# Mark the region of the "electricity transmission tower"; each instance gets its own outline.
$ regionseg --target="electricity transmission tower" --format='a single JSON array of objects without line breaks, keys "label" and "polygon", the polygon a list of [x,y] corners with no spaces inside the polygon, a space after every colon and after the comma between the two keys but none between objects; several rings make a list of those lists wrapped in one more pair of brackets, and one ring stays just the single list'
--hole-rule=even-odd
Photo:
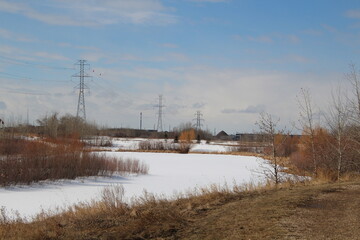
[{"label": "electricity transmission tower", "polygon": [[163,125],[162,121],[163,109],[164,106],[162,102],[163,100],[163,96],[161,95],[159,95],[159,103],[154,107],[158,107],[158,113],[157,111],[158,118],[157,127],[157,131],[163,132]]},{"label": "electricity transmission tower", "polygon": [[201,122],[205,120],[201,117],[204,115],[200,112],[202,111],[197,111],[195,114],[196,118],[192,119],[196,121],[196,122],[195,126],[196,130],[200,130],[202,126],[202,123]]},{"label": "electricity transmission tower", "polygon": [[92,77],[86,73],[85,72],[85,66],[90,66],[87,62],[86,60],[80,60],[74,65],[78,65],[79,67],[79,72],[73,75],[72,77],[76,77],[80,79],[79,85],[75,86],[79,89],[79,95],[78,99],[77,112],[76,116],[79,118],[82,118],[85,122],[86,120],[86,113],[85,102],[84,91],[85,89],[89,89],[85,83],[85,78],[90,77]]}]

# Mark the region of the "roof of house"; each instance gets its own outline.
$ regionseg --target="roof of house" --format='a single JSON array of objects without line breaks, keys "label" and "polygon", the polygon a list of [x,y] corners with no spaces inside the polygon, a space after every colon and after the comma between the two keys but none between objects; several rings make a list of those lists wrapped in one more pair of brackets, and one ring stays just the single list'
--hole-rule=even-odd
[{"label": "roof of house", "polygon": [[218,137],[222,137],[227,136],[225,137],[229,136],[226,132],[222,130],[223,131],[221,131],[215,136]]}]

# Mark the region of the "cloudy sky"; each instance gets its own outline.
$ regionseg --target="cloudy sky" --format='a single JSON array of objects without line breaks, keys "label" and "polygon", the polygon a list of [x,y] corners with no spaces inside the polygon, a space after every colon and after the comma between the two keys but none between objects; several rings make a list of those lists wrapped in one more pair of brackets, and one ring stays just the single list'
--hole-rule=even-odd
[{"label": "cloudy sky", "polygon": [[329,103],[331,90],[337,83],[346,81],[343,75],[349,71],[349,63],[360,64],[360,2],[356,0],[307,0],[299,1],[279,0],[273,1],[261,0],[84,0],[0,0],[0,117],[10,120],[25,121],[28,114],[31,124],[40,117],[55,112],[76,114],[78,94],[78,78],[72,77],[78,70],[74,64],[81,59],[87,60],[90,65],[86,70],[93,77],[87,79],[86,84],[89,88],[85,95],[87,119],[111,127],[139,128],[139,113],[143,113],[143,127],[153,129],[157,121],[155,106],[160,93],[164,98],[164,129],[172,128],[182,123],[192,121],[197,110],[202,112],[204,120],[204,127],[214,131],[224,130],[230,133],[253,131],[260,112],[265,111],[279,117],[284,125],[294,122],[298,115],[296,96],[302,88],[309,88],[318,108],[324,108]]}]

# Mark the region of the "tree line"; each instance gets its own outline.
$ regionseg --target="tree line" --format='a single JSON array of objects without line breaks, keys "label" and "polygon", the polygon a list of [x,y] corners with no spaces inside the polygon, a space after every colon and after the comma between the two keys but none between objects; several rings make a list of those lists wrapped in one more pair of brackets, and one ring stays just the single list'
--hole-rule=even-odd
[{"label": "tree line", "polygon": [[[317,109],[311,95],[310,89],[302,88],[297,98],[299,110],[299,117],[297,127],[301,132],[301,136],[294,149],[289,153],[288,158],[290,165],[300,173],[306,175],[310,175],[314,177],[324,177],[334,180],[339,180],[346,174],[360,174],[360,73],[354,64],[351,64],[349,73],[347,73],[345,78],[350,84],[349,92],[345,91],[344,85],[339,85],[332,91],[330,103],[326,111]],[[282,180],[278,172],[282,169],[281,158],[285,156],[284,151],[289,141],[290,134],[278,126],[279,120],[267,113],[262,113],[257,124],[261,133],[266,137],[268,145],[267,154],[271,161],[273,167],[269,170],[272,179],[277,183]]]}]

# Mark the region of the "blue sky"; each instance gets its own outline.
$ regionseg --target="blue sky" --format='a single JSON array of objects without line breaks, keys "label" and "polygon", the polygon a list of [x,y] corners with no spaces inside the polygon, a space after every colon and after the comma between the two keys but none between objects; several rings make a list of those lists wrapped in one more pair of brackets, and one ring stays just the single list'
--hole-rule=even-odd
[{"label": "blue sky", "polygon": [[95,0],[42,0],[0,0],[0,117],[10,120],[25,121],[28,111],[30,122],[53,112],[76,114],[78,79],[70,77],[77,72],[74,65],[78,59],[86,59],[90,65],[88,71],[93,77],[86,82],[90,89],[85,96],[88,120],[112,127],[139,127],[139,113],[143,112],[145,128],[152,129],[157,122],[155,105],[159,94],[163,94],[165,101],[164,130],[192,120],[197,110],[201,111],[205,120],[204,127],[212,130],[224,130],[231,133],[252,131],[260,111],[266,111],[280,118],[282,123],[288,125],[296,120],[298,115],[296,96],[302,87],[309,88],[319,109],[325,109],[330,100],[331,89],[340,82],[346,84],[344,74],[349,71],[349,63],[360,64],[360,1],[305,0],[301,1],[235,0]]}]

